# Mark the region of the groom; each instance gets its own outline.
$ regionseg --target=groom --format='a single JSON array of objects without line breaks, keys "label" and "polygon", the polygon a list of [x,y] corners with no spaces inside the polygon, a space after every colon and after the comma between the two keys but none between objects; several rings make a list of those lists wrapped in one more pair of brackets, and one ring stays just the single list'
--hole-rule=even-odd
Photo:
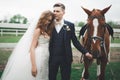
[{"label": "groom", "polygon": [[74,24],[70,22],[63,19],[63,15],[65,14],[65,8],[64,4],[60,3],[56,3],[55,5],[54,3],[53,10],[54,8],[53,12],[55,16],[55,24],[56,22],[55,29],[53,31],[50,41],[49,48],[50,52],[49,65],[49,80],[56,80],[56,78],[59,68],[60,70],[61,76],[61,80],[70,80],[71,69],[72,57],[71,40],[73,43],[73,45],[87,57],[90,58],[92,58],[91,54],[89,54],[89,52],[85,49],[84,49],[77,39],[77,37],[75,35],[75,31]]}]

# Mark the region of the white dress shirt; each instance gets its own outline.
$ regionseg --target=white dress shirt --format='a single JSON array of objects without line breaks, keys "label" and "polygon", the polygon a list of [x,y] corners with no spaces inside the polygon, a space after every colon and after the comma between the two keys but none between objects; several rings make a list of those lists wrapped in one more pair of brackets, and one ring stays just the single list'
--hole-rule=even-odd
[{"label": "white dress shirt", "polygon": [[[59,22],[56,22],[55,28],[57,32],[58,33],[59,33],[64,24],[64,20],[63,19]],[[57,23],[58,23],[58,24],[57,25]]]}]

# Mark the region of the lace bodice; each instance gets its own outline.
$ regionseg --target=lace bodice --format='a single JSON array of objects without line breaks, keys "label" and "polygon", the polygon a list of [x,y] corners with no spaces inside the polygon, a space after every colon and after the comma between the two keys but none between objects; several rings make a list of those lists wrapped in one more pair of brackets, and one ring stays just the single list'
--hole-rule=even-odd
[{"label": "lace bodice", "polygon": [[49,41],[50,37],[42,35],[41,35],[38,40],[38,44],[42,44],[49,43]]}]

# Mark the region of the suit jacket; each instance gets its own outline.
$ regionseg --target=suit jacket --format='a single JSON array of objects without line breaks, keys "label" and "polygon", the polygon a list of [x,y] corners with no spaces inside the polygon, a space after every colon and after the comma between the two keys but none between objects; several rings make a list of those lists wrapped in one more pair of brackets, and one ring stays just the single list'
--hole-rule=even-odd
[{"label": "suit jacket", "polygon": [[[72,60],[72,54],[71,41],[72,41],[74,46],[81,52],[84,54],[87,52],[88,52],[80,43],[77,39],[76,35],[75,34],[75,29],[74,24],[65,20],[64,23],[66,25],[63,25],[64,33],[64,42],[65,50],[66,58],[68,62],[72,62],[73,58]],[[50,60],[52,57],[52,50],[54,50],[53,45],[52,38],[52,34],[51,36],[49,46],[50,56]]]}]

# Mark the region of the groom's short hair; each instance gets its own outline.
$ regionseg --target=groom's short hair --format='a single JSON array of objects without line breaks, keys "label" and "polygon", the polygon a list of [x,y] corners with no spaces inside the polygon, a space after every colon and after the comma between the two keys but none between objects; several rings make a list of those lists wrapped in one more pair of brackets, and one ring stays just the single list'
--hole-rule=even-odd
[{"label": "groom's short hair", "polygon": [[52,6],[54,7],[61,7],[64,11],[65,9],[65,5],[61,3],[57,3]]}]

